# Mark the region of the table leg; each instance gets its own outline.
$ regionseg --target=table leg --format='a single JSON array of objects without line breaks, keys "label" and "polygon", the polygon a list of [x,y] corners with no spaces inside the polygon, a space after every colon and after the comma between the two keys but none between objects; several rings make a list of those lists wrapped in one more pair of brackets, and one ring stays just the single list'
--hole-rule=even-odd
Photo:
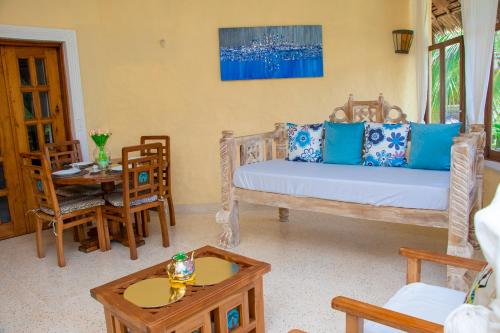
[{"label": "table leg", "polygon": [[[88,230],[87,234],[88,238],[84,239],[78,249],[82,252],[89,253],[95,251],[99,248],[97,233],[97,228],[93,227]],[[124,233],[124,228],[120,224],[116,222],[108,221],[109,233],[110,237],[110,241],[116,241],[127,247],[128,247],[128,239]],[[135,237],[136,241],[136,247],[141,247],[139,246],[145,245],[145,240],[134,232]]]}]

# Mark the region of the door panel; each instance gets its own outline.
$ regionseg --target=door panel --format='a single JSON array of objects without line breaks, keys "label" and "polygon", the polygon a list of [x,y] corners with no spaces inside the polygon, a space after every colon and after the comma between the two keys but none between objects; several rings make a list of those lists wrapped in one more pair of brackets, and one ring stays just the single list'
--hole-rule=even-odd
[{"label": "door panel", "polygon": [[[1,131],[0,136],[4,143],[2,151],[10,154],[12,161],[8,168],[15,168],[5,172],[8,184],[16,182],[12,179],[17,178],[17,192],[9,192],[8,199],[8,206],[12,206],[11,202],[15,202],[23,214],[19,216],[15,215],[10,210],[10,217],[14,235],[34,231],[34,222],[31,217],[24,217],[24,213],[34,206],[31,185],[28,180],[24,179],[18,154],[25,152],[41,152],[45,143],[59,142],[67,140],[66,117],[66,108],[63,103],[60,73],[60,61],[57,47],[0,46],[0,52],[2,63],[2,78],[0,84],[7,106],[1,108],[3,120],[1,126],[10,126],[10,131]],[[0,199],[0,220],[3,211],[7,217],[7,210],[3,209],[7,204]],[[0,238],[11,237],[10,233],[3,233],[0,228]],[[13,191],[10,185],[8,191]]]},{"label": "door panel", "polygon": [[5,59],[7,70],[7,82],[10,93],[13,115],[20,152],[40,151],[44,143],[64,141],[66,137],[66,132],[64,124],[64,118],[58,64],[58,54],[55,48],[5,47]]},{"label": "door panel", "polygon": [[2,66],[0,66],[0,239],[22,234],[27,231],[24,219],[24,207],[22,199],[23,195],[21,183],[18,170],[18,156],[14,139],[12,124],[10,117],[9,107]]}]

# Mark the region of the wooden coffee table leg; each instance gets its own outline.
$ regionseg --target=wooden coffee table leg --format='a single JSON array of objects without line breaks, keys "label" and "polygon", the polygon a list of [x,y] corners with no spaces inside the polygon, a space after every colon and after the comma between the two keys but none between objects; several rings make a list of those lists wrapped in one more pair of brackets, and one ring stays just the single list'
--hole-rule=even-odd
[{"label": "wooden coffee table leg", "polygon": [[128,331],[125,325],[119,321],[117,317],[113,316],[110,311],[104,309],[107,333],[127,333]]},{"label": "wooden coffee table leg", "polygon": [[107,333],[114,333],[116,332],[114,326],[114,319],[112,315],[108,310],[104,309],[105,320],[106,322],[106,327]]},{"label": "wooden coffee table leg", "polygon": [[255,283],[255,305],[256,333],[265,333],[264,308],[263,284],[263,280],[261,276]]}]

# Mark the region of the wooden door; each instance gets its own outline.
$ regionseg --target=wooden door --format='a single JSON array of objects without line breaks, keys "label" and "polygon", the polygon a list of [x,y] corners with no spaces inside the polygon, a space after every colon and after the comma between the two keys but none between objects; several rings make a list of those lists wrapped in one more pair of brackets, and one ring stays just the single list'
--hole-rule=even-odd
[{"label": "wooden door", "polygon": [[[1,60],[0,77],[0,112],[1,126],[0,141],[0,161],[3,165],[4,190],[1,189],[2,179],[0,173],[0,239],[34,231],[34,225],[32,219],[25,216],[25,212],[32,208],[33,202],[31,185],[23,175],[20,165],[19,154],[23,152],[41,152],[44,144],[63,141],[71,137],[67,127],[66,105],[63,101],[63,88],[61,84],[61,62],[58,47],[19,46],[5,45],[0,45],[0,56]],[[5,199],[8,203],[9,211],[7,211]],[[2,207],[2,197],[5,198]]]}]

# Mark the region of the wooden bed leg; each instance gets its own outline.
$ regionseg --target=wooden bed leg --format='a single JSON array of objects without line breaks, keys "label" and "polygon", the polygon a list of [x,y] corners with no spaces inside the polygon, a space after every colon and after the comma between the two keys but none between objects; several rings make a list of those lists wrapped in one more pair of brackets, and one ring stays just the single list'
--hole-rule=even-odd
[{"label": "wooden bed leg", "polygon": [[469,215],[469,227],[468,240],[471,244],[474,250],[480,250],[480,246],[475,233],[475,224],[474,217],[477,211],[481,209],[478,202],[476,202],[476,203],[471,209],[471,211]]},{"label": "wooden bed leg", "polygon": [[289,209],[287,208],[279,208],[279,221],[282,222],[288,222],[289,220]]},{"label": "wooden bed leg", "polygon": [[226,211],[222,209],[217,213],[216,218],[217,223],[222,224],[223,230],[219,237],[219,246],[226,248],[233,248],[239,245],[240,240],[239,225],[239,205],[238,201],[234,201],[231,205],[230,211]]}]

